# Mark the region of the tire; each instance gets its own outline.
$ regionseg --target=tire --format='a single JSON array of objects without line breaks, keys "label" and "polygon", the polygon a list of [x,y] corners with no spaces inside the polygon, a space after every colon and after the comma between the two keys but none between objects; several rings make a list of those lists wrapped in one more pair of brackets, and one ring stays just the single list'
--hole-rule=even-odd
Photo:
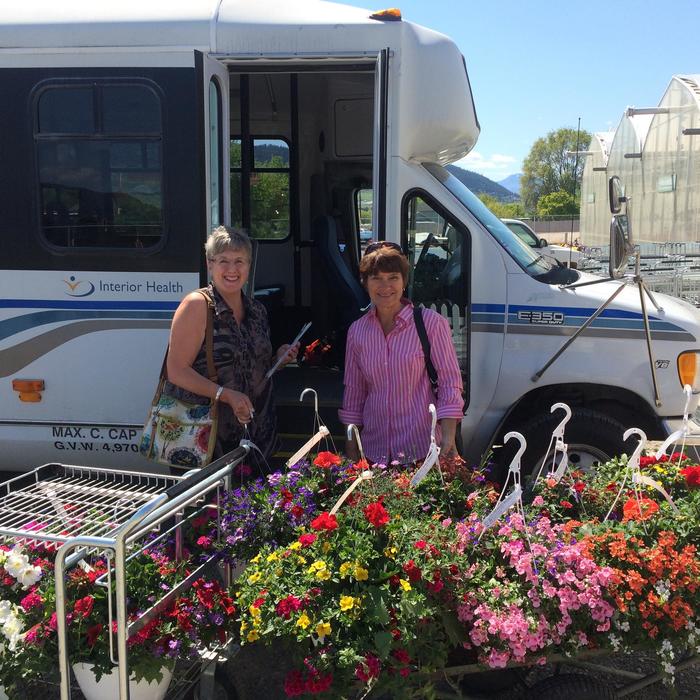
[{"label": "tire", "polygon": [[[604,462],[626,451],[623,434],[629,426],[625,426],[617,420],[594,410],[583,408],[572,409],[572,416],[565,428],[564,440],[567,444],[570,464],[576,468],[590,470],[595,468],[595,464]],[[521,473],[524,482],[541,464],[547,450],[553,431],[562,419],[562,411],[557,411],[552,414],[547,413],[537,415],[521,425],[510,429],[522,433],[527,442],[527,448],[521,459]],[[498,476],[502,479],[517,449],[517,441],[512,440],[497,451],[496,458]]]},{"label": "tire", "polygon": [[523,700],[614,700],[617,696],[615,689],[608,684],[594,678],[581,674],[562,674],[549,677],[529,689]]},{"label": "tire", "polygon": [[529,669],[525,668],[506,668],[498,670],[463,675],[458,683],[461,690],[468,694],[473,693],[484,694],[489,695],[524,687],[524,681]]}]

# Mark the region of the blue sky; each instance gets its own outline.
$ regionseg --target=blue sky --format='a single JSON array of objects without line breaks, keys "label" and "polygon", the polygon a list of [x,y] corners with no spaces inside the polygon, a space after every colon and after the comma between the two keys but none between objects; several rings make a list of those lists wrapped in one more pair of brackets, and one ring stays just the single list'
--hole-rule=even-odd
[{"label": "blue sky", "polygon": [[[521,170],[521,164],[536,139],[560,127],[575,127],[580,116],[582,129],[592,132],[614,129],[627,106],[656,107],[673,74],[700,74],[700,0],[588,0],[576,3],[558,0],[394,0],[405,18],[451,36],[465,56],[482,131],[474,151],[461,165],[497,181]],[[364,0],[344,0],[345,4],[381,9],[393,3],[370,5]]]}]

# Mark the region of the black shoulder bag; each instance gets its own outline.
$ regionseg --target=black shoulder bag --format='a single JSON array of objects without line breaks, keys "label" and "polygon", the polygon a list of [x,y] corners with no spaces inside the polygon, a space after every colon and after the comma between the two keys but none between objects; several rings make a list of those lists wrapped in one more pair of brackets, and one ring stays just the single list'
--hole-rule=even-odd
[{"label": "black shoulder bag", "polygon": [[414,322],[424,354],[426,369],[431,386],[436,399],[438,390],[438,377],[437,372],[431,360],[431,349],[423,317],[423,308],[420,304],[413,307]]}]

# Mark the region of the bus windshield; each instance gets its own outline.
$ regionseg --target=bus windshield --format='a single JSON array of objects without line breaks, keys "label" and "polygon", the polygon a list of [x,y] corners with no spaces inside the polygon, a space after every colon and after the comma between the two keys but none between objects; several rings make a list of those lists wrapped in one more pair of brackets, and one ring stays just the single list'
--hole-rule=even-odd
[{"label": "bus windshield", "polygon": [[491,234],[518,264],[526,272],[532,277],[539,278],[552,270],[552,265],[540,254],[525,243],[494,214],[459,180],[443,167],[432,163],[423,163],[425,169],[450,191]]}]

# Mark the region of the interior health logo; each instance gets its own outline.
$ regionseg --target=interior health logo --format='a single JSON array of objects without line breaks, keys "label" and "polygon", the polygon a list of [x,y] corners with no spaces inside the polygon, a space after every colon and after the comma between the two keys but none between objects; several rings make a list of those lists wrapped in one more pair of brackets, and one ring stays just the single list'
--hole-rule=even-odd
[{"label": "interior health logo", "polygon": [[85,280],[79,280],[73,275],[69,277],[69,279],[64,281],[68,288],[69,289],[65,292],[68,296],[77,297],[85,297],[94,293],[95,287],[92,282]]}]

